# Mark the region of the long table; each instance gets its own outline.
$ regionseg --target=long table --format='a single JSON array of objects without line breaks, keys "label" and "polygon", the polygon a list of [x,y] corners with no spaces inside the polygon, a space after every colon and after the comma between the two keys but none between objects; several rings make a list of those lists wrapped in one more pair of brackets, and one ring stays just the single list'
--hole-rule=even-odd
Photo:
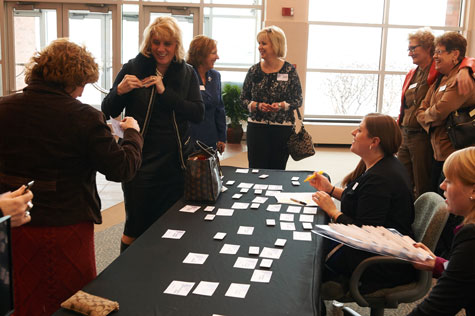
[{"label": "long table", "polygon": [[[113,262],[94,280],[84,287],[83,291],[119,302],[120,310],[112,315],[129,315],[175,315],[184,316],[215,315],[295,315],[302,316],[319,314],[318,294],[321,274],[322,238],[312,233],[312,241],[301,241],[293,240],[293,232],[280,229],[279,222],[280,214],[286,213],[287,205],[283,204],[280,212],[270,212],[265,210],[269,204],[276,204],[275,198],[271,197],[257,209],[235,210],[233,216],[217,216],[211,221],[204,221],[206,214],[216,214],[217,208],[231,208],[234,202],[250,202],[257,196],[252,188],[237,201],[231,197],[241,190],[237,187],[241,182],[250,183],[282,185],[285,192],[309,192],[314,189],[303,181],[310,171],[285,171],[259,170],[259,173],[236,173],[235,167],[223,167],[224,183],[230,180],[235,180],[234,185],[226,185],[228,190],[222,193],[214,205],[215,209],[210,213],[203,211],[205,204],[194,203],[180,200],[156,222],[121,255]],[[262,257],[248,254],[249,246],[277,248],[274,244],[277,238],[287,239],[280,258],[274,260],[269,270],[273,272],[269,283],[250,282],[253,270],[233,268],[237,257],[258,258],[260,264]],[[194,295],[191,290],[187,296],[170,295],[163,293],[173,280],[196,282],[193,291],[200,281],[220,282],[213,296]],[[224,296],[231,283],[249,284],[250,286],[245,298],[237,298]],[[186,264],[182,261],[190,252],[209,254],[204,264]],[[225,243],[241,245],[236,255],[223,254],[219,252]],[[162,237],[168,229],[187,231],[180,239],[166,239]],[[187,213],[178,211],[185,205],[202,205],[202,208],[194,213]],[[255,228],[252,235],[237,235],[240,226],[251,226]],[[323,212],[318,211],[313,224],[322,224],[327,221]],[[299,220],[300,214],[295,214],[296,231],[304,231]],[[213,236],[218,232],[228,233],[223,240],[214,240]],[[70,311],[61,309],[53,315],[78,315]],[[296,176],[300,178],[300,186],[293,186],[290,179]],[[276,226],[266,226],[266,219],[276,219]],[[260,174],[270,175],[265,179],[258,178]]]}]

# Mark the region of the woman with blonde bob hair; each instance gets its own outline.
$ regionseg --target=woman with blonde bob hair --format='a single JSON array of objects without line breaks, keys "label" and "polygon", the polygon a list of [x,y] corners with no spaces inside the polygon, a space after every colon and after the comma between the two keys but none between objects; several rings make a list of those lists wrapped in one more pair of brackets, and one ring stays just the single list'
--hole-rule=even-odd
[{"label": "woman with blonde bob hair", "polygon": [[156,18],[145,30],[139,54],[124,65],[116,78],[112,88],[103,101],[101,107],[106,116],[114,118],[120,115],[124,109],[126,114],[136,118],[144,135],[143,163],[136,177],[131,181],[122,183],[126,214],[124,233],[121,240],[121,251],[123,251],[181,197],[184,191],[184,177],[185,161],[192,150],[190,139],[189,122],[197,123],[203,120],[204,107],[200,92],[199,81],[192,67],[183,60],[184,54],[181,31],[175,18],[165,16]]},{"label": "woman with blonde bob hair", "polygon": [[[443,166],[443,171],[446,177],[440,186],[444,191],[448,212],[464,217],[462,224],[456,227],[451,249],[447,260],[432,254],[433,258],[424,264],[414,264],[417,269],[432,270],[434,277],[439,277],[438,281],[426,299],[408,315],[415,316],[447,316],[457,314],[461,309],[465,309],[467,315],[475,315],[475,270],[475,146],[456,151],[449,155]],[[415,245],[430,251],[425,245],[419,243]]]},{"label": "woman with blonde bob hair", "polygon": [[258,45],[261,61],[250,68],[246,76],[241,93],[242,106],[249,111],[247,134],[248,158],[250,168],[285,169],[289,154],[287,142],[292,132],[292,128],[295,122],[294,111],[302,106],[302,91],[300,81],[295,67],[285,60],[287,47],[285,33],[278,26],[269,26],[260,31],[257,36]]},{"label": "woman with blonde bob hair", "polygon": [[219,57],[217,51],[217,44],[215,40],[203,35],[196,35],[190,44],[187,61],[192,65],[200,81],[200,90],[205,106],[205,119],[201,123],[191,123],[191,134],[193,141],[198,140],[215,149],[221,153],[225,150],[226,136],[226,119],[224,105],[222,98],[221,83],[221,76],[219,72],[213,69],[216,61]]},{"label": "woman with blonde bob hair", "polygon": [[0,134],[5,135],[0,142],[0,192],[8,191],[34,180],[34,184],[30,189],[34,194],[34,205],[30,212],[32,222],[12,229],[12,252],[15,316],[50,315],[60,308],[60,304],[96,277],[96,267],[94,245],[94,224],[102,224],[101,206],[96,185],[96,175],[98,171],[112,181],[127,181],[133,177],[141,164],[141,153],[143,142],[137,121],[128,116],[120,124],[124,131],[123,143],[119,146],[110,131],[102,112],[76,99],[82,94],[85,84],[95,82],[98,78],[98,66],[90,52],[78,45],[65,39],[58,39],[33,56],[26,69],[26,86],[22,92],[0,98]]}]

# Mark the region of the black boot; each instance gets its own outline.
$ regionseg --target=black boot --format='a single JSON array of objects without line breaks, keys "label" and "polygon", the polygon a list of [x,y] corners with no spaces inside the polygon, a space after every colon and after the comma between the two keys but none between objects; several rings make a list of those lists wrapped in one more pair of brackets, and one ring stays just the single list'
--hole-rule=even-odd
[{"label": "black boot", "polygon": [[120,246],[120,254],[121,254],[130,246],[129,244],[125,244],[125,243],[121,241]]}]

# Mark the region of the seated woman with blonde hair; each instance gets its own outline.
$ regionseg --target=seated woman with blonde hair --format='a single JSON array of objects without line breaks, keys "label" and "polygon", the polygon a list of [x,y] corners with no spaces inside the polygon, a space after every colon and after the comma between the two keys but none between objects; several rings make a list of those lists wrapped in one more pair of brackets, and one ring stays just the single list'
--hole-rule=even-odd
[{"label": "seated woman with blonde hair", "polygon": [[[418,269],[432,270],[434,277],[440,277],[428,297],[411,312],[409,316],[447,316],[457,314],[461,309],[465,309],[467,315],[475,315],[475,191],[475,147],[473,146],[452,153],[444,162],[443,171],[446,177],[440,187],[444,192],[448,211],[452,214],[464,217],[463,223],[455,229],[455,234],[449,256],[448,261],[443,258],[432,256],[436,259],[431,260],[424,265],[415,265]],[[422,244],[415,245],[421,247],[430,252],[428,248]]]}]

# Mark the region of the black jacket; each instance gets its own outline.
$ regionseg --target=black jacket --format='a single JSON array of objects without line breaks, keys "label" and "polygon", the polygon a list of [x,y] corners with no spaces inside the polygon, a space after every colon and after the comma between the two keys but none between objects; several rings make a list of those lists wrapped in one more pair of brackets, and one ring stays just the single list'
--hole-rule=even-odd
[{"label": "black jacket", "polygon": [[461,309],[465,309],[467,316],[475,316],[475,224],[467,224],[458,231],[454,238],[451,249],[448,265],[427,298],[408,315],[413,316],[448,316],[457,314]]},{"label": "black jacket", "polygon": [[[163,135],[175,135],[173,124],[172,112],[175,112],[179,132],[183,143],[186,142],[189,132],[189,121],[197,123],[202,121],[204,117],[204,104],[202,100],[199,88],[199,81],[192,67],[184,62],[177,62],[173,61],[170,65],[164,77],[165,92],[161,95],[155,94],[155,98],[154,107],[151,119],[150,124],[156,126],[154,134],[159,133]],[[118,117],[125,107],[125,115],[134,117],[139,124],[142,131],[152,91],[152,87],[147,88],[135,89],[121,96],[117,95],[117,87],[126,74],[134,75],[139,79],[143,79],[156,74],[156,63],[153,57],[147,57],[139,53],[136,57],[125,64],[117,76],[109,94],[103,100],[101,108],[107,117]],[[149,127],[147,127],[144,136],[146,143],[147,141]]]}]

